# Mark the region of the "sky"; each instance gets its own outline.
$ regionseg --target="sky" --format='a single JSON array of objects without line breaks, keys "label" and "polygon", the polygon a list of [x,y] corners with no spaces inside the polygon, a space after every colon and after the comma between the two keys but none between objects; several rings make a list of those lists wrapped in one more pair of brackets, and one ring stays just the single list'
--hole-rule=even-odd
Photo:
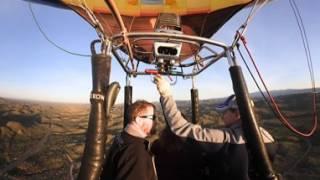
[{"label": "sky", "polygon": [[[89,103],[89,97],[92,86],[90,57],[82,57],[71,55],[60,50],[48,42],[39,31],[33,19],[27,2],[20,0],[1,0],[0,11],[0,97],[60,102]],[[311,88],[311,83],[306,58],[298,27],[293,12],[290,7],[289,0],[274,0],[259,11],[250,24],[245,35],[252,53],[269,89],[292,89]],[[89,46],[91,41],[97,38],[95,30],[77,14],[70,10],[65,10],[37,4],[33,4],[32,7],[40,25],[45,33],[53,42],[70,51],[83,54],[90,54]],[[228,70],[229,66],[226,59],[222,59],[197,76],[195,85],[199,90],[200,99],[223,97],[233,93],[231,79]],[[320,80],[320,56],[319,45],[320,19],[320,0],[295,0],[301,14],[308,38],[314,69],[316,84],[319,88]],[[159,96],[154,85],[151,81],[151,77],[145,76],[130,79],[133,87],[133,99],[145,99],[151,101],[157,101]],[[231,44],[236,31],[244,21],[248,13],[248,9],[237,14],[218,31],[212,38],[227,44]],[[115,59],[112,59],[111,81],[118,81],[122,87],[116,103],[122,103],[124,98],[123,91],[125,84],[125,74]],[[172,86],[174,98],[182,100],[190,99],[191,80],[178,79],[177,85]],[[239,62],[243,69],[249,91],[258,91],[238,55]]]}]

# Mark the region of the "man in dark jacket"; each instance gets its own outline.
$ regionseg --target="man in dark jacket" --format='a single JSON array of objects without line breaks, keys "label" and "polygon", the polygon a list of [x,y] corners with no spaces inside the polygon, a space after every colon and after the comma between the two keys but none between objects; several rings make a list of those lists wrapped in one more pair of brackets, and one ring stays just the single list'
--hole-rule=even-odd
[{"label": "man in dark jacket", "polygon": [[[194,145],[199,147],[208,154],[209,164],[214,166],[210,170],[210,176],[215,179],[232,180],[249,180],[249,159],[241,124],[240,115],[236,101],[235,96],[231,96],[223,103],[217,106],[216,110],[221,113],[226,128],[213,129],[215,128],[203,128],[199,125],[190,123],[181,116],[181,112],[179,111],[171,93],[171,89],[169,84],[162,76],[156,76],[154,79],[162,99],[160,99],[164,114],[172,132],[181,137],[189,139]],[[264,129],[260,127],[260,132],[264,142],[268,146],[272,146],[274,141],[273,137]]]},{"label": "man in dark jacket", "polygon": [[149,150],[149,142],[145,138],[150,134],[152,129],[153,129],[155,117],[155,106],[147,101],[137,101],[130,106],[129,111],[129,119],[128,124],[120,134],[115,137],[113,143],[111,147],[101,175],[101,179],[110,180],[156,180],[156,174],[153,159]]}]

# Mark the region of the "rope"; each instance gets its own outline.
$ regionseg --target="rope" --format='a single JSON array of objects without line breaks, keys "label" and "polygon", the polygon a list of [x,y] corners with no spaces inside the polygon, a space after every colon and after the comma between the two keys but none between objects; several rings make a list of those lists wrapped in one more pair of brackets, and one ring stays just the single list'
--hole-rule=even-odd
[{"label": "rope", "polygon": [[265,102],[269,107],[272,111],[273,113],[277,118],[277,114],[274,110],[270,102],[265,95],[262,90],[257,81],[248,65],[248,64],[245,59],[243,55],[240,50],[239,45],[238,43],[237,47],[238,53],[239,53],[241,58],[245,65],[247,69],[250,74],[250,75],[259,91],[263,98]]},{"label": "rope", "polygon": [[[253,18],[260,9],[267,4],[270,0],[266,0],[261,3],[259,7],[260,0],[256,0],[246,19],[245,21],[240,27],[237,32],[241,32],[239,34],[241,35],[245,35],[244,34],[246,31],[249,24],[252,20]],[[233,43],[232,43],[231,47],[235,47],[237,44],[239,40],[240,36],[238,36],[238,34],[238,33],[237,33]]]},{"label": "rope", "polygon": [[80,7],[85,10],[85,11],[92,22],[98,36],[101,41],[101,51],[104,55],[106,53],[107,49],[108,39],[106,38],[104,29],[97,17],[96,17],[94,13],[88,6],[86,2],[86,0],[83,0],[83,2],[79,1],[81,4],[81,6]]},{"label": "rope", "polygon": [[204,19],[203,19],[201,27],[200,36],[203,36],[203,33],[205,25],[207,21],[207,19],[209,15],[209,13],[207,13]]},{"label": "rope", "polygon": [[268,95],[270,100],[272,103],[275,111],[277,112],[279,119],[288,129],[297,134],[304,137],[308,137],[312,136],[315,132],[317,128],[317,115],[316,98],[316,94],[315,90],[314,83],[312,84],[313,86],[313,123],[314,121],[312,129],[309,132],[305,133],[304,133],[298,130],[289,123],[288,119],[284,117],[284,116],[281,112],[274,98],[270,93],[270,92],[267,87],[257,66],[251,53],[248,47],[247,48],[247,43],[244,36],[243,36],[239,34],[240,38],[243,43],[244,46],[257,73]]},{"label": "rope", "polygon": [[130,46],[130,41],[127,35],[128,32],[126,27],[122,19],[121,14],[120,14],[116,4],[115,1],[111,0],[105,0],[104,2],[107,4],[109,9],[110,9],[111,13],[112,14],[115,21],[118,22],[119,26],[120,26],[121,32],[123,38],[123,42],[126,46],[126,51],[129,57],[130,63],[131,61],[132,71],[138,72],[137,71],[137,70],[133,61],[134,59],[134,55],[132,51],[131,44]]},{"label": "rope", "polygon": [[[314,76],[311,75],[314,74],[313,69],[312,59],[311,56],[308,39],[306,33],[304,26],[303,21],[298,8],[294,0],[289,0],[290,5],[294,13],[297,24],[299,28],[300,33],[302,40],[305,52],[307,58],[308,66],[310,74],[311,78],[312,76],[311,83],[313,84],[315,81]],[[313,86],[315,86],[314,84]]]},{"label": "rope", "polygon": [[301,156],[291,163],[289,165],[284,172],[281,173],[285,176],[291,173],[289,172],[293,172],[294,169],[295,171],[295,169],[302,161],[303,160],[306,158],[311,151],[312,147],[312,142],[311,144],[310,140],[305,140],[306,144],[307,144],[307,148],[306,150]]},{"label": "rope", "polygon": [[49,38],[43,30],[40,25],[36,17],[32,8],[32,6],[30,2],[29,5],[29,9],[33,18],[34,21],[37,27],[46,40],[54,46],[59,49],[69,54],[77,56],[86,57],[91,57],[91,55],[83,54],[72,52],[58,45]]}]

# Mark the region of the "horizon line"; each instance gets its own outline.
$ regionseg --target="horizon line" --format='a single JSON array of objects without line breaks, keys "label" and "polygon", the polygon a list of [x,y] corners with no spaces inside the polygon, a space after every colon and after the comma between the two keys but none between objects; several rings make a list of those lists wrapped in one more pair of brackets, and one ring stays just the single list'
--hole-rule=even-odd
[{"label": "horizon line", "polygon": [[[17,101],[28,101],[32,102],[45,103],[70,104],[85,105],[90,104],[90,100],[88,97],[88,102],[67,101],[53,100],[34,99],[30,98],[24,98],[14,97],[4,96],[0,95],[0,99],[5,99]],[[270,92],[275,91],[280,91],[301,90],[309,90],[314,88],[290,88],[288,89],[280,89],[270,90]],[[227,94],[227,96],[223,96],[207,98],[199,99],[200,100],[211,100],[224,98],[228,96]],[[261,95],[260,91],[256,91],[252,92],[249,92],[250,95],[259,94]],[[191,101],[190,97],[189,99],[185,98],[186,99],[174,99],[177,101]],[[320,93],[320,87],[315,87],[316,93]],[[120,105],[124,103],[117,103],[116,101],[115,105]],[[263,91],[263,93],[266,93],[266,91]],[[151,101],[154,102],[158,102],[156,101]],[[253,98],[256,97],[255,95]],[[289,92],[288,96],[290,94]],[[279,95],[274,95],[277,96]],[[311,91],[310,93],[312,93]]]}]

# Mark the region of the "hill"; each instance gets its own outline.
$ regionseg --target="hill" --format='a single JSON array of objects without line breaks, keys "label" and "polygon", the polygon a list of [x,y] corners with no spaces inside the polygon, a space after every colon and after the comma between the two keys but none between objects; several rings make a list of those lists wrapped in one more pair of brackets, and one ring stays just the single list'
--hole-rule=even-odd
[{"label": "hill", "polygon": [[[0,137],[1,141],[0,146],[0,179],[47,179],[51,177],[66,179],[70,179],[71,176],[76,176],[79,170],[81,158],[85,140],[85,133],[88,121],[90,105],[73,104],[51,103],[22,101],[0,98]],[[284,127],[274,116],[267,106],[261,99],[257,99],[255,109],[261,124],[273,134],[279,143],[279,148],[274,165],[275,170],[283,175],[286,179],[295,180],[301,179],[308,180],[320,179],[320,138],[319,131],[310,139],[300,138]],[[295,94],[278,96],[277,101],[288,117],[298,128],[305,129],[310,129],[312,113],[311,95],[303,93],[301,94]],[[200,114],[201,124],[206,127],[217,127],[222,125],[219,115],[211,108],[220,100],[204,100],[200,102]],[[108,124],[108,133],[107,148],[109,147],[113,136],[122,130],[123,105],[118,105],[113,109],[112,116],[112,120]],[[186,101],[179,101],[178,105],[190,120],[191,118],[191,111],[190,102]],[[164,125],[163,117],[159,105],[158,112],[159,125],[156,131],[160,132]],[[318,108],[320,100],[318,95]],[[151,138],[156,139],[157,135]]]}]

